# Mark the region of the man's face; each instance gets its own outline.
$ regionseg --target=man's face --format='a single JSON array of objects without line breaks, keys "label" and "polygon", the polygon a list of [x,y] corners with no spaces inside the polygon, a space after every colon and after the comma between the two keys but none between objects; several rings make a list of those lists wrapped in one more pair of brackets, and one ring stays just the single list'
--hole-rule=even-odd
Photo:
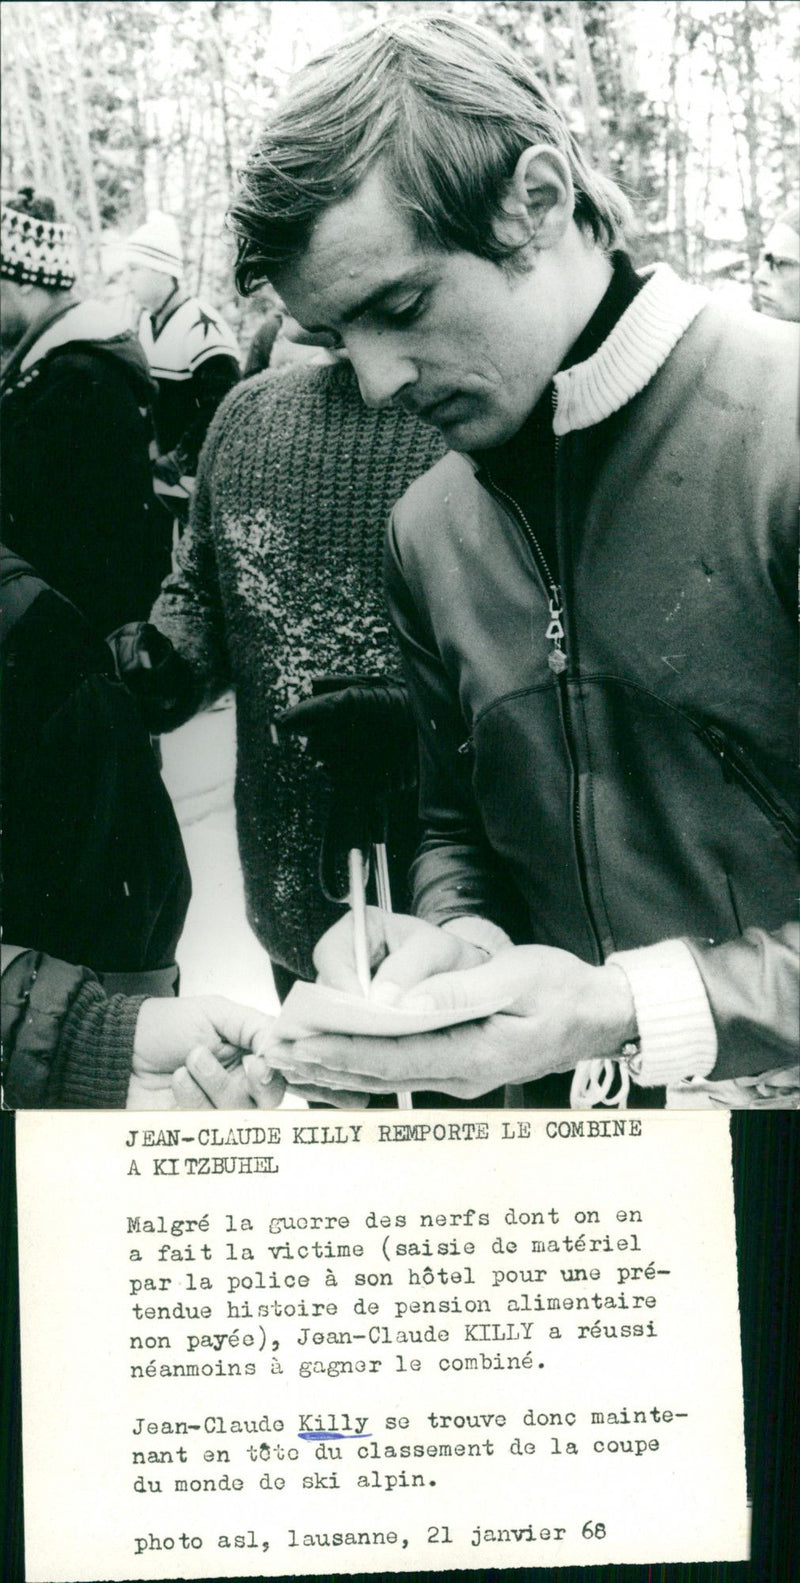
[{"label": "man's face", "polygon": [[0,276],[0,339],[5,350],[10,351],[17,345],[27,331],[32,321],[30,305],[30,293],[14,281]]},{"label": "man's face", "polygon": [[172,278],[164,273],[143,265],[131,263],[128,267],[128,282],[132,293],[139,307],[154,314],[173,290],[174,283]]},{"label": "man's face", "polygon": [[568,308],[568,285],[552,251],[538,254],[531,269],[516,275],[470,253],[433,251],[421,246],[404,214],[393,205],[379,170],[371,171],[351,197],[328,210],[320,219],[300,263],[280,273],[274,282],[292,315],[309,330],[335,332],[349,355],[365,402],[372,407],[399,406],[438,428],[453,450],[471,450],[495,446],[517,432],[571,345]]},{"label": "man's face", "polygon": [[761,311],[772,317],[792,321],[800,321],[800,236],[789,224],[779,223],[772,228],[765,240],[755,278]]}]

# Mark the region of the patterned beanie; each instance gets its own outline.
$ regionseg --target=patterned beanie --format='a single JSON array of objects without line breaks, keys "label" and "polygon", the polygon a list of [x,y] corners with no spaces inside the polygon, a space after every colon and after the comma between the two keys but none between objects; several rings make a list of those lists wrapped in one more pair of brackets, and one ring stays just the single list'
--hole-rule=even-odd
[{"label": "patterned beanie", "polygon": [[26,283],[57,290],[66,290],[74,285],[77,275],[77,233],[72,224],[58,221],[52,199],[36,196],[32,187],[20,189],[16,196],[0,205],[0,275],[21,284]]},{"label": "patterned beanie", "polygon": [[144,265],[158,272],[166,274],[180,281],[183,271],[183,264],[179,231],[175,219],[167,214],[155,211],[148,216],[145,223],[132,233],[125,243],[126,257],[129,263]]}]

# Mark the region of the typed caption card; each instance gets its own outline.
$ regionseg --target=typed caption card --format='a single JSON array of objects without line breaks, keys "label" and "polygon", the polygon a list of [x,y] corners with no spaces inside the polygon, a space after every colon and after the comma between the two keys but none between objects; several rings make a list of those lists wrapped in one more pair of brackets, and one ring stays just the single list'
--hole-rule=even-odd
[{"label": "typed caption card", "polygon": [[745,1559],[748,1542],[729,1120],[718,1114],[575,1115],[486,1111],[390,1113],[283,1112],[198,1115],[19,1113],[17,1117],[27,1577],[30,1583],[91,1583],[103,1579],[205,1578]]}]

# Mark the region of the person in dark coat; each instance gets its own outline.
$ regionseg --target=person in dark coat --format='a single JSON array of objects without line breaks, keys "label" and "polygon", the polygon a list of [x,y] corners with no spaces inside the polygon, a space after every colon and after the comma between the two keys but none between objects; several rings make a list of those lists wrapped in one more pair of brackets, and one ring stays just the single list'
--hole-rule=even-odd
[{"label": "person in dark coat", "polygon": [[2,618],[2,712],[0,719],[3,827],[2,869],[4,939],[90,968],[110,990],[151,995],[174,994],[177,987],[176,949],[190,898],[189,872],[176,817],[134,704],[114,675],[110,651],[75,606],[53,590],[21,557],[4,548],[0,557],[0,614]]},{"label": "person in dark coat", "polygon": [[153,493],[149,456],[154,389],[140,345],[110,306],[76,297],[75,234],[71,226],[58,222],[52,202],[25,189],[0,210],[0,294],[4,362],[0,379],[0,433],[3,455],[3,532],[5,543],[34,564],[48,583],[75,603],[102,637],[123,622],[146,615],[169,565],[170,535]]}]

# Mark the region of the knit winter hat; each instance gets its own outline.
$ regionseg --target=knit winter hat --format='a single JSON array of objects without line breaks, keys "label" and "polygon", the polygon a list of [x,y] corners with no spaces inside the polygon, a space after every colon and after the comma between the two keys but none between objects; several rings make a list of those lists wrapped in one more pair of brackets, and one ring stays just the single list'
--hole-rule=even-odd
[{"label": "knit winter hat", "polygon": [[26,283],[58,290],[67,290],[75,283],[77,272],[77,234],[73,225],[57,220],[54,203],[49,198],[36,196],[32,188],[26,186],[17,195],[0,206],[0,275],[21,284]]},{"label": "knit winter hat", "polygon": [[177,224],[173,217],[167,214],[154,211],[148,217],[145,223],[132,233],[125,244],[127,262],[145,266],[178,279],[182,278],[183,266],[180,236]]}]

